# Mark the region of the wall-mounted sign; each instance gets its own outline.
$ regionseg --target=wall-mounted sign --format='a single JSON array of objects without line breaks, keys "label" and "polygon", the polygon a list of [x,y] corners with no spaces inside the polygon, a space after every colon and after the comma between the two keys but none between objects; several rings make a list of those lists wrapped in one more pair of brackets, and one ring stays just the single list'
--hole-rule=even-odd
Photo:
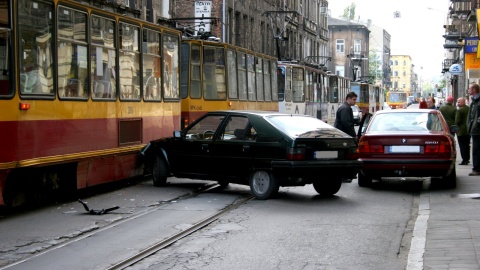
[{"label": "wall-mounted sign", "polygon": [[453,75],[458,75],[462,74],[463,70],[461,65],[459,64],[452,64],[449,69],[449,72]]},{"label": "wall-mounted sign", "polygon": [[477,53],[478,44],[479,38],[478,40],[478,36],[474,37],[469,37],[465,38],[465,53]]},{"label": "wall-mounted sign", "polygon": [[[212,1],[196,1],[194,2],[195,10],[195,18],[210,17],[211,17],[211,11]],[[211,20],[209,19],[207,20],[203,19],[196,19],[195,22],[195,36],[200,35],[206,32],[210,32],[210,24]]]}]

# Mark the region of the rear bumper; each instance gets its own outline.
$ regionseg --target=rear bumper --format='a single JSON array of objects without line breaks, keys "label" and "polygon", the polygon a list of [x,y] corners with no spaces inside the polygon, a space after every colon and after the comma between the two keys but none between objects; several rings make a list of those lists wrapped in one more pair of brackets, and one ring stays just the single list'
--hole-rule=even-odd
[{"label": "rear bumper", "polygon": [[312,180],[319,179],[328,176],[333,176],[345,178],[355,178],[357,173],[359,172],[362,167],[362,162],[358,160],[330,160],[326,161],[273,161],[271,165],[273,174],[279,179],[287,180],[288,179],[294,180],[299,178]]},{"label": "rear bumper", "polygon": [[424,159],[416,160],[370,160],[362,159],[363,164],[362,171],[365,176],[372,177],[439,177],[447,175],[455,166],[454,159],[444,160],[422,160]]}]

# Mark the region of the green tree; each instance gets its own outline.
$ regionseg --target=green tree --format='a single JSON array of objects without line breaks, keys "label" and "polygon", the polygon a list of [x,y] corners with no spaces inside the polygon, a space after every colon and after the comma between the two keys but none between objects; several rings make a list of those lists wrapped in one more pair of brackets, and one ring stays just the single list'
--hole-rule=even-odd
[{"label": "green tree", "polygon": [[355,17],[355,13],[356,5],[353,1],[351,4],[344,9],[344,13],[340,17],[345,19],[348,20],[353,20]]},{"label": "green tree", "polygon": [[378,55],[374,48],[369,51],[369,71],[370,83],[376,84],[377,82],[381,82],[383,77],[381,55]]}]

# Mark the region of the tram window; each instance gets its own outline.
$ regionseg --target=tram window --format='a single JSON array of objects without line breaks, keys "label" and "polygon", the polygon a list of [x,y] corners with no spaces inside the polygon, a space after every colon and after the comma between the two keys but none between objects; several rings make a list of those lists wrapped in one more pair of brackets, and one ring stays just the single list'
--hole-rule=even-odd
[{"label": "tram window", "polygon": [[305,101],[305,91],[304,87],[305,83],[305,79],[304,70],[301,68],[293,68],[292,71],[292,90],[293,102],[301,102]]},{"label": "tram window", "polygon": [[238,53],[237,55],[238,77],[238,89],[239,99],[242,100],[247,100],[247,83],[246,58],[246,54],[242,53]]},{"label": "tram window", "polygon": [[[8,71],[11,71],[10,64],[10,57],[9,59],[11,53],[10,49],[11,43],[11,34],[10,29],[0,30],[0,95],[11,95],[13,91],[11,81],[11,77],[12,73]],[[0,10],[1,12],[1,7]]]},{"label": "tram window", "polygon": [[81,12],[65,7],[60,6],[58,9],[58,41],[57,56],[58,68],[57,72],[58,96],[61,98],[82,98],[86,99],[88,96],[88,89],[84,89],[86,85],[88,88],[87,75],[88,66],[87,59],[88,58],[87,51],[86,37],[87,27],[87,17],[86,13]]},{"label": "tram window", "polygon": [[12,6],[12,1],[7,1],[3,0],[0,6],[0,66],[0,95],[4,96],[8,96],[12,95],[13,91],[11,80],[12,76],[14,72],[11,72],[11,58],[12,53],[11,48],[11,41],[12,43],[9,15],[9,11]]},{"label": "tram window", "polygon": [[[120,95],[120,99],[129,99],[138,100],[140,97],[140,67],[139,34],[139,27],[123,23],[120,23],[119,41],[120,41],[119,63]],[[153,93],[155,90],[151,89]]]},{"label": "tram window", "polygon": [[53,95],[54,91],[53,84],[53,62],[52,55],[54,43],[53,38],[53,5],[46,3],[27,0],[20,0],[18,3],[18,23],[20,55],[19,67],[20,79],[20,90],[21,94],[43,95]]},{"label": "tram window", "polygon": [[263,63],[263,59],[259,58],[256,58],[256,62],[255,66],[256,70],[256,93],[257,101],[263,101],[264,99],[264,84]]},{"label": "tram window", "polygon": [[116,57],[115,42],[115,22],[111,20],[94,15],[91,16],[91,41],[92,45],[90,55],[91,53],[91,86],[92,98],[96,99],[103,98],[111,99],[116,98],[116,80],[115,61]]},{"label": "tram window", "polygon": [[272,83],[271,81],[272,87],[272,100],[275,101],[279,101],[279,88],[277,76],[273,75],[277,72],[277,63],[272,61],[270,66],[271,70],[270,74],[272,74]]},{"label": "tram window", "polygon": [[225,72],[224,59],[225,56],[223,48],[205,47],[204,50],[203,66],[204,78],[203,84],[204,98],[206,99],[215,100],[217,99],[222,100],[226,98]]},{"label": "tram window", "polygon": [[179,38],[174,36],[166,35],[162,35],[163,51],[163,88],[164,94],[163,92],[164,99],[179,99],[179,71]]},{"label": "tram window", "polygon": [[202,97],[201,90],[201,68],[200,64],[201,60],[200,50],[200,46],[196,44],[192,44],[191,53],[191,71],[190,84],[191,82],[190,94],[191,98],[200,98]]},{"label": "tram window", "polygon": [[189,74],[188,72],[189,68],[190,56],[190,45],[187,43],[183,43],[179,46],[181,46],[181,50],[180,69],[180,96],[183,100],[184,99],[188,97],[189,78]]},{"label": "tram window", "polygon": [[144,43],[143,50],[143,91],[145,100],[161,100],[161,72],[160,39],[160,33],[155,31],[145,29],[143,32]]},{"label": "tram window", "polygon": [[271,80],[271,62],[267,60],[264,60],[264,70],[263,68],[264,74],[264,97],[265,101],[272,101],[272,97]]},{"label": "tram window", "polygon": [[247,55],[247,82],[248,100],[255,101],[256,101],[255,76],[255,59],[253,55]]},{"label": "tram window", "polygon": [[227,58],[228,88],[228,98],[231,99],[236,99],[238,98],[237,81],[237,76],[236,69],[237,65],[236,52],[232,50],[228,50],[227,53]]}]

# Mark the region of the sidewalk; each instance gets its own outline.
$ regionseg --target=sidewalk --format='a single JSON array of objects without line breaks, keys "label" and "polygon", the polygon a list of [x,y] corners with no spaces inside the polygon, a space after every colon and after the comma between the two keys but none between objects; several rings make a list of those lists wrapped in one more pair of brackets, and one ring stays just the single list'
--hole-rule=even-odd
[{"label": "sidewalk", "polygon": [[472,165],[457,165],[462,161],[458,152],[456,169],[457,175],[457,188],[448,190],[430,190],[422,192],[420,196],[419,213],[416,221],[412,239],[411,250],[409,254],[407,269],[480,269],[480,176],[468,176],[472,169]]}]

